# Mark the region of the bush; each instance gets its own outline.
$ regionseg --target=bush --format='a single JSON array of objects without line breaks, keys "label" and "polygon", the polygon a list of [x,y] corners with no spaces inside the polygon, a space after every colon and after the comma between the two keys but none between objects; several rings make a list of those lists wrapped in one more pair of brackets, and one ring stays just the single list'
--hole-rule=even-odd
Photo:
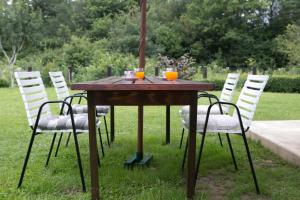
[{"label": "bush", "polygon": [[[269,92],[288,93],[300,93],[300,77],[295,78],[283,77],[270,77],[264,91]],[[225,82],[225,78],[224,80],[217,79],[215,80],[211,80],[207,82],[214,83],[215,85],[215,90],[217,90],[219,91],[223,89],[223,86]],[[240,89],[242,88],[246,80],[244,79],[240,79],[238,83],[237,88]]]},{"label": "bush", "polygon": [[300,93],[300,77],[296,78],[280,77],[271,77],[269,80],[265,89],[265,91],[272,92],[293,93]]},{"label": "bush", "polygon": [[0,79],[0,88],[9,87],[9,82],[4,79]]}]

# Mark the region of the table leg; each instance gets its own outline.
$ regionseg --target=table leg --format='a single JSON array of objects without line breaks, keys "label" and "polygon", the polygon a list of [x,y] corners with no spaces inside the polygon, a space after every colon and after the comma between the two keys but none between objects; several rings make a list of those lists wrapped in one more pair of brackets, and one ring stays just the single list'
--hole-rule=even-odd
[{"label": "table leg", "polygon": [[95,120],[96,113],[95,106],[93,100],[94,98],[92,94],[88,92],[88,111],[89,131],[89,137],[90,157],[90,161],[91,181],[91,190],[92,200],[96,200],[100,199],[99,189],[98,170],[98,158],[96,132],[96,118]]},{"label": "table leg", "polygon": [[143,159],[143,106],[138,106],[138,123],[137,140],[137,145],[136,160],[139,161]]},{"label": "table leg", "polygon": [[111,142],[114,142],[115,138],[115,120],[114,113],[115,115],[114,110],[114,106],[111,106],[110,113],[110,127],[111,131],[110,132]]},{"label": "table leg", "polygon": [[170,107],[168,104],[166,107],[166,144],[170,144]]},{"label": "table leg", "polygon": [[194,194],[195,190],[195,156],[196,140],[196,136],[197,116],[197,96],[195,95],[193,103],[190,106],[190,122],[189,131],[188,150],[188,161],[187,165],[188,169],[187,176],[187,189],[186,187],[187,193],[187,198],[192,198]]}]

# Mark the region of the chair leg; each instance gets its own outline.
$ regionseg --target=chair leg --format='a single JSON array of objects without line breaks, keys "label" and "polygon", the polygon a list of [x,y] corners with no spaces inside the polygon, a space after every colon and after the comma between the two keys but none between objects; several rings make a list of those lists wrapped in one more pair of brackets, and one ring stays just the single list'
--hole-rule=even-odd
[{"label": "chair leg", "polygon": [[101,166],[99,152],[98,151],[98,147],[97,150],[97,155],[98,161],[97,159],[98,163],[99,168]]},{"label": "chair leg", "polygon": [[108,132],[107,123],[106,116],[103,116],[104,120],[105,127],[107,139],[108,146],[110,147],[109,133]]},{"label": "chair leg", "polygon": [[102,154],[103,158],[105,156],[103,144],[102,139],[100,127],[99,129],[98,127],[98,131],[100,143]]},{"label": "chair leg", "polygon": [[251,156],[248,145],[246,137],[244,130],[242,134],[242,135],[246,149],[249,162],[253,178],[257,194],[260,194],[260,192],[257,180],[255,171],[253,165]]},{"label": "chair leg", "polygon": [[182,127],[182,132],[181,137],[179,149],[181,149],[183,141],[184,133],[185,129],[183,128]]},{"label": "chair leg", "polygon": [[77,157],[79,169],[81,180],[82,184],[82,188],[84,192],[86,192],[86,188],[85,183],[83,171],[81,160],[79,147],[78,143],[77,134],[75,133],[73,133],[74,137],[75,146]]},{"label": "chair leg", "polygon": [[183,174],[184,170],[184,169],[186,158],[188,147],[188,138],[187,136],[186,143],[184,153],[182,164],[182,165],[181,169]]},{"label": "chair leg", "polygon": [[34,130],[31,137],[29,145],[25,159],[22,170],[18,185],[18,188],[21,187],[25,173],[28,161],[31,151],[35,136],[35,130]]},{"label": "chair leg", "polygon": [[61,142],[63,134],[62,132],[60,135],[60,136],[57,146],[55,154],[55,157],[57,157],[58,151],[60,147]]},{"label": "chair leg", "polygon": [[55,133],[52,140],[48,155],[45,166],[46,168],[48,166],[49,162],[52,152],[55,141],[57,134],[58,133]]},{"label": "chair leg", "polygon": [[221,147],[223,147],[222,139],[220,133],[218,133],[218,135]]},{"label": "chair leg", "polygon": [[71,134],[71,133],[69,133],[66,144],[66,146],[67,148],[70,140]]},{"label": "chair leg", "polygon": [[231,154],[234,165],[236,170],[238,170],[237,164],[236,161],[233,150],[231,142],[229,135],[230,134],[226,134],[226,135],[228,142]]},{"label": "chair leg", "polygon": [[196,183],[199,171],[200,163],[203,149],[204,145],[205,138],[206,132],[206,131],[205,129],[202,135],[201,145],[200,146],[198,158],[196,167],[195,178],[195,183]]}]

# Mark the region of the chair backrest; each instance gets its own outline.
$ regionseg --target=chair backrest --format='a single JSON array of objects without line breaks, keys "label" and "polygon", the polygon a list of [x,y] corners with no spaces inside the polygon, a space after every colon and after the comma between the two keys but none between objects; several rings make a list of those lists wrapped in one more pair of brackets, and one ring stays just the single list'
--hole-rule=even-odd
[{"label": "chair backrest", "polygon": [[[14,73],[21,95],[24,103],[27,116],[29,124],[29,126],[34,126],[38,113],[40,107],[44,102],[48,101],[48,99],[43,82],[41,78],[41,76],[40,72],[36,71],[37,72],[16,72]],[[51,115],[50,107],[47,104],[43,109],[41,116],[44,116]]]},{"label": "chair backrest", "polygon": [[55,89],[58,100],[63,100],[70,95],[69,92],[69,90],[66,82],[62,72],[60,71],[56,71],[58,72],[49,72],[50,77],[53,85]]},{"label": "chair backrest", "polygon": [[[236,88],[237,84],[239,80],[240,74],[230,73],[227,76],[220,98],[220,101],[225,102],[231,103],[233,98],[234,92]],[[222,108],[224,113],[228,113],[229,111],[230,106],[226,105],[223,105]]]},{"label": "chair backrest", "polygon": [[[59,100],[63,100],[70,95],[68,87],[62,72],[60,71],[56,71],[58,72],[49,72],[49,77],[50,75],[51,80],[56,92],[57,98]],[[68,108],[66,107],[64,107],[64,112],[65,114],[68,110]],[[59,104],[59,110],[62,106],[62,104]],[[69,101],[70,99],[66,100]]]},{"label": "chair backrest", "polygon": [[[248,75],[248,77],[241,92],[237,102],[237,105],[240,111],[244,127],[244,128],[248,128],[251,124],[256,110],[257,105],[269,78],[269,76],[265,75]],[[235,111],[233,116],[237,117],[237,111]]]}]

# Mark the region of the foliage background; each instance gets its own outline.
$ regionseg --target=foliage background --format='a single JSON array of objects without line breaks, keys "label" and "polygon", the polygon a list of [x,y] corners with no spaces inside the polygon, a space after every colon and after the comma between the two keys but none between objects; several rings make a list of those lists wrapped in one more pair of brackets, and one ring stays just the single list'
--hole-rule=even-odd
[{"label": "foliage background", "polygon": [[[152,0],[148,2],[148,31],[147,42],[148,72],[154,72],[154,67],[159,65],[158,54],[177,59],[187,53],[195,59],[198,73],[201,66],[207,66],[213,73],[209,76],[233,69],[237,69],[246,73],[253,67],[257,67],[259,72],[278,75],[300,74],[299,46],[300,24],[300,0],[254,0],[242,1],[230,0],[226,1],[220,0],[211,1],[207,0],[170,0],[166,1]],[[0,79],[4,82],[9,82],[11,71],[20,70],[25,70],[29,67],[42,72],[44,80],[49,83],[47,72],[52,70],[61,70],[66,73],[69,66],[73,66],[75,81],[97,79],[103,77],[108,66],[113,66],[113,74],[120,75],[126,69],[138,66],[139,26],[139,0],[122,0],[118,1],[108,0],[73,0],[25,0],[13,1],[3,0],[0,4],[1,23],[0,38],[4,49],[10,56],[14,46],[24,42],[23,48],[18,52],[18,56],[13,68],[9,67],[2,50],[0,54]]]}]

